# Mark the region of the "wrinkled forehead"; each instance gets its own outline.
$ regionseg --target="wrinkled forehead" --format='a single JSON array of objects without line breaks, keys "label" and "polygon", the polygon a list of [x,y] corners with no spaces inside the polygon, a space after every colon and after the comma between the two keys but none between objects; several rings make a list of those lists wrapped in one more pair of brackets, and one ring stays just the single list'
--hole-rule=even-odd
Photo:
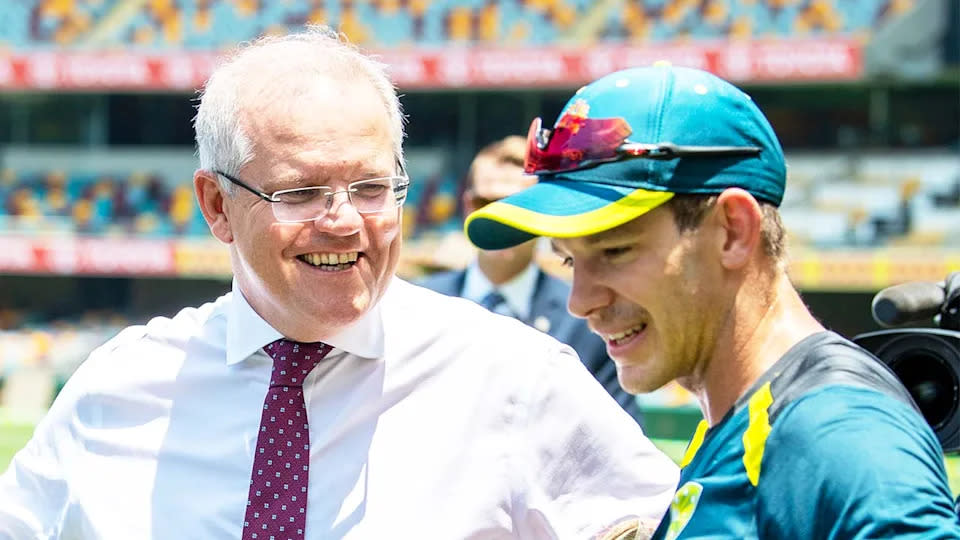
[{"label": "wrinkled forehead", "polygon": [[[262,165],[271,166],[281,162],[297,168],[311,168],[319,166],[351,168],[366,167],[381,170],[386,174],[394,174],[395,160],[389,116],[384,103],[372,85],[333,79],[293,90],[272,90],[267,93],[251,96],[241,109],[241,127],[250,141],[254,161],[266,161]],[[266,95],[268,99],[257,99]]]}]

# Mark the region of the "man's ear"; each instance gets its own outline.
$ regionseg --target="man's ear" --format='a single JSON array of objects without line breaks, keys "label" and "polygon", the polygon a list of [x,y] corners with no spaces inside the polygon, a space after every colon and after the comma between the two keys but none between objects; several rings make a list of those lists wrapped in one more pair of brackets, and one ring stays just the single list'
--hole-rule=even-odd
[{"label": "man's ear", "polygon": [[225,210],[225,195],[216,176],[208,171],[202,170],[197,170],[194,175],[194,184],[197,200],[201,211],[213,235],[222,242],[228,244],[233,242],[233,235],[228,216]]},{"label": "man's ear", "polygon": [[763,216],[760,206],[756,199],[745,190],[738,188],[729,188],[722,192],[718,197],[715,207],[715,217],[719,220],[719,224],[722,231],[722,243],[720,247],[720,259],[723,266],[728,269],[738,269],[747,265],[759,248]]}]

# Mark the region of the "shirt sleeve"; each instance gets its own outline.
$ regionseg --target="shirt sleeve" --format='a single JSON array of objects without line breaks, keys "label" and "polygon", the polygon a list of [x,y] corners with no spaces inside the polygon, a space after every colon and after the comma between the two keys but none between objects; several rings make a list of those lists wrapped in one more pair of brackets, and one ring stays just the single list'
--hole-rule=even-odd
[{"label": "shirt sleeve", "polygon": [[938,440],[920,415],[906,405],[877,391],[846,386],[831,386],[813,392],[784,409],[767,439],[759,480],[757,516],[759,537],[764,538],[824,538],[849,539],[872,538],[958,538],[960,532]]},{"label": "shirt sleeve", "polygon": [[525,456],[527,490],[520,505],[514,509],[514,519],[521,538],[588,538],[618,522],[634,517],[656,524],[665,512],[675,490],[679,475],[677,466],[647,439],[637,424],[590,374],[569,347],[556,343],[543,362],[531,362],[538,367],[532,371],[533,384],[528,397],[527,417],[521,431],[523,450],[518,454]]},{"label": "shirt sleeve", "polygon": [[[58,538],[70,496],[68,471],[83,469],[78,462],[83,444],[75,427],[80,404],[88,394],[92,381],[98,380],[98,364],[110,356],[114,347],[122,341],[120,335],[92,352],[68,380],[41,421],[37,425],[30,440],[13,458],[8,468],[0,477],[0,540],[36,538]],[[122,336],[136,337],[143,333],[127,330]]]},{"label": "shirt sleeve", "polygon": [[68,490],[65,478],[60,445],[64,439],[63,435],[68,431],[73,399],[71,395],[77,383],[68,382],[34,432],[27,444],[15,455],[8,468],[0,478],[0,540],[36,538],[55,538],[59,536],[60,521],[68,499]]}]

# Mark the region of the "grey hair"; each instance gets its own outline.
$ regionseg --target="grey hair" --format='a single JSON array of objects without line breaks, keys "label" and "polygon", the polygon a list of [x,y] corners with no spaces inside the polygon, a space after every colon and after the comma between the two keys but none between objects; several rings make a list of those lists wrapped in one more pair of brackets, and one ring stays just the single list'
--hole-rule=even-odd
[{"label": "grey hair", "polygon": [[[386,65],[363,53],[334,30],[322,25],[309,25],[303,32],[280,36],[266,36],[242,45],[216,68],[208,80],[200,96],[194,123],[197,149],[201,169],[211,172],[219,170],[235,176],[253,157],[253,144],[241,126],[240,89],[251,76],[251,68],[255,68],[254,61],[262,58],[281,59],[294,63],[292,72],[299,75],[344,76],[365,79],[371,83],[383,101],[388,114],[392,133],[394,155],[399,175],[405,170],[403,147],[405,119],[396,89],[389,78]],[[217,174],[221,186],[229,193],[234,186],[226,179]],[[288,89],[296,85],[295,81],[284,80],[283,86]]]}]

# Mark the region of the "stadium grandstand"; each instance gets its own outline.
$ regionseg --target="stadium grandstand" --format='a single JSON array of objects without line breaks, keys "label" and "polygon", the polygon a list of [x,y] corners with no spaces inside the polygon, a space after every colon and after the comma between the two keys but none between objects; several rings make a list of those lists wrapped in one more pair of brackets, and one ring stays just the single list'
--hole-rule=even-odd
[{"label": "stadium grandstand", "polygon": [[[745,88],[773,122],[789,158],[789,183],[782,213],[790,233],[792,274],[816,313],[845,335],[870,329],[869,296],[884,285],[916,279],[937,280],[960,267],[960,8],[955,0],[7,0],[0,8],[0,380],[7,379],[0,403],[44,403],[89,351],[124,325],[186,305],[196,305],[230,288],[227,252],[212,239],[194,201],[191,179],[195,164],[191,124],[195,96],[219,54],[241,42],[318,23],[330,25],[389,66],[409,117],[407,150],[412,187],[405,213],[404,277],[464,263],[470,251],[459,232],[458,203],[465,166],[477,147],[511,133],[524,134],[532,117],[554,118],[570,94],[583,83],[616,69],[662,61],[710,70]],[[49,393],[13,391],[10,381],[20,376],[49,386]]]},{"label": "stadium grandstand", "polygon": [[131,45],[142,49],[171,48],[210,51],[224,48],[265,33],[281,33],[305,24],[320,23],[338,27],[358,45],[390,48],[416,46],[445,47],[453,44],[526,46],[566,44],[585,45],[603,41],[666,42],[682,40],[772,39],[812,36],[867,38],[885,23],[912,10],[916,0],[771,0],[741,1],[719,0],[655,0],[643,2],[575,0],[497,0],[433,1],[428,0],[318,1],[205,0],[190,2],[173,0],[135,1],[113,0],[79,1],[69,0],[45,0],[11,3],[6,40],[16,48],[48,44],[70,47],[110,47]]}]

